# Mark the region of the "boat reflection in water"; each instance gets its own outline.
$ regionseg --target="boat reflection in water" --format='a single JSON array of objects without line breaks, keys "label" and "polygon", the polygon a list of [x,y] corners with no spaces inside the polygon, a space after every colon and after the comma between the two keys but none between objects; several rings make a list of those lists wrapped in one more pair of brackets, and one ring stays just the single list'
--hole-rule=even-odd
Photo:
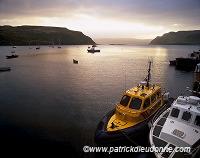
[{"label": "boat reflection in water", "polygon": [[124,93],[121,99],[117,104],[116,108],[105,115],[99,123],[96,130],[94,139],[96,143],[100,145],[103,144],[107,144],[120,141],[127,140],[127,138],[133,138],[139,134],[143,133],[144,131],[148,130],[148,122],[152,120],[152,119],[156,113],[161,113],[168,108],[169,104],[168,104],[169,93],[162,94],[162,87],[155,85],[150,85],[151,70],[151,66],[152,62],[149,62],[148,74],[144,81],[143,81],[137,86],[129,90]]}]

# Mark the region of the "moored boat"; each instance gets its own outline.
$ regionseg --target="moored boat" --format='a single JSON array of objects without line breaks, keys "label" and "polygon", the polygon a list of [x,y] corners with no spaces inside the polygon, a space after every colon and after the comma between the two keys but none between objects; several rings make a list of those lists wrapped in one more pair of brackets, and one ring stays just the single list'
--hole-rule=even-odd
[{"label": "moored boat", "polygon": [[76,64],[78,64],[78,60],[73,59],[73,63]]},{"label": "moored boat", "polygon": [[169,61],[170,63],[170,65],[174,65],[179,69],[181,69],[194,70],[197,64],[200,63],[200,50],[198,51],[194,51],[187,56],[189,57],[179,57],[174,60]]},{"label": "moored boat", "polygon": [[92,48],[88,47],[87,51],[90,53],[100,52],[100,50],[99,49],[95,49],[95,47],[98,47],[96,45],[92,45]]},{"label": "moored boat", "polygon": [[162,94],[162,87],[155,85],[150,84],[151,68],[151,62],[149,62],[148,74],[144,81],[143,81],[137,86],[130,89],[124,93],[120,101],[117,103],[116,108],[111,111],[102,118],[97,127],[94,138],[95,142],[100,145],[103,144],[112,143],[125,140],[128,138],[134,137],[142,133],[148,129],[148,122],[152,120],[155,114],[159,112],[159,113],[168,108],[167,101],[169,97],[169,93]]},{"label": "moored boat", "polygon": [[[151,129],[149,133],[149,141],[152,148],[157,149],[163,149],[154,153],[157,158],[178,158],[185,157],[190,158],[199,157],[200,155],[199,150],[200,152],[200,98],[195,96],[179,96],[173,103],[171,107],[164,111],[155,121],[152,125]],[[180,148],[181,150],[183,152],[180,152]]]},{"label": "moored boat", "polygon": [[40,46],[39,41],[36,41],[36,49],[40,49]]},{"label": "moored boat", "polygon": [[6,58],[8,59],[12,58],[16,58],[20,55],[13,54],[11,55],[7,55]]},{"label": "moored boat", "polygon": [[12,69],[9,67],[0,67],[0,71],[10,71]]},{"label": "moored boat", "polygon": [[60,39],[59,37],[59,44],[57,48],[61,48],[61,44]]}]

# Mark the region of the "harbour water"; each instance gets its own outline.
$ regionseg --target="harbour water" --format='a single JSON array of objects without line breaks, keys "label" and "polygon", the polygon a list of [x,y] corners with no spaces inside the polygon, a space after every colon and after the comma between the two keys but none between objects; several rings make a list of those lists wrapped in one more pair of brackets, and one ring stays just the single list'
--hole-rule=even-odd
[{"label": "harbour water", "polygon": [[[0,46],[0,67],[11,67],[11,71],[4,72],[0,72],[0,128],[1,150],[6,152],[8,155],[13,153],[21,155],[26,155],[26,150],[31,154],[40,155],[42,153],[46,155],[54,153],[64,157],[72,153],[74,157],[94,157],[95,153],[84,153],[82,148],[86,145],[91,146],[96,146],[93,139],[95,130],[98,123],[104,115],[115,107],[115,103],[119,101],[124,91],[138,84],[147,75],[148,59],[153,60],[152,75],[151,83],[159,84],[170,92],[170,96],[175,98],[181,94],[186,93],[186,87],[192,87],[193,80],[193,71],[178,70],[174,67],[169,65],[169,60],[173,60],[177,57],[185,57],[194,50],[198,50],[199,46],[163,46],[151,45],[145,46],[123,45],[97,45],[101,52],[99,53],[87,53],[87,45],[80,46],[63,46],[59,50],[57,47],[53,48],[46,46],[42,46],[37,50],[33,46],[31,50],[26,46],[18,46],[15,48],[8,46]],[[13,50],[20,56],[14,59],[6,59],[6,55],[10,55]],[[73,64],[73,59],[78,60],[78,64]]]}]

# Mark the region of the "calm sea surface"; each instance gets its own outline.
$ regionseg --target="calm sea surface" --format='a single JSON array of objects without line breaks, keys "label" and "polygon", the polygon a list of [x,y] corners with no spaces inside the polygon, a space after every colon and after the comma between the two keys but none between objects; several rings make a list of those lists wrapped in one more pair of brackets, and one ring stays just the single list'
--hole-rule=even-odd
[{"label": "calm sea surface", "polygon": [[[15,49],[10,47],[4,46],[0,47],[0,67],[7,66],[11,67],[11,71],[5,72],[0,72],[0,129],[1,147],[3,144],[3,151],[8,151],[7,154],[14,152],[22,155],[26,150],[33,154],[38,154],[38,151],[44,151],[44,153],[50,153],[55,150],[59,156],[60,151],[66,156],[69,152],[74,153],[74,157],[93,157],[91,153],[86,154],[82,152],[83,145],[96,146],[93,140],[94,135],[97,124],[107,112],[115,107],[115,102],[118,102],[124,91],[138,84],[147,75],[148,61],[149,59],[153,60],[152,75],[152,82],[160,85],[170,92],[170,96],[175,98],[186,90],[186,87],[192,87],[193,79],[193,71],[176,70],[174,66],[169,66],[169,60],[173,60],[177,57],[185,57],[194,50],[198,50],[199,46],[151,46],[111,45],[99,45],[100,53],[91,54],[86,52],[87,46],[64,46],[60,49],[46,46],[41,46],[41,50],[37,50],[33,46],[31,50],[26,46],[18,46]],[[6,59],[6,55],[10,55],[13,49],[20,57],[13,59]],[[73,59],[79,60],[79,64],[73,64]]]}]

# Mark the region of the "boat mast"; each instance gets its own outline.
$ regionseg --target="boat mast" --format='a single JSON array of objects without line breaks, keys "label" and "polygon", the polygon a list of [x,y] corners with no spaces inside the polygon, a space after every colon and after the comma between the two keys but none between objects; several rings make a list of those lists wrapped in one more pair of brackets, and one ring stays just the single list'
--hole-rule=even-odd
[{"label": "boat mast", "polygon": [[149,87],[149,84],[151,76],[151,67],[152,61],[149,61],[148,75],[147,76],[145,79],[147,82],[146,87]]},{"label": "boat mast", "polygon": [[52,48],[54,48],[54,41],[52,36]]}]

